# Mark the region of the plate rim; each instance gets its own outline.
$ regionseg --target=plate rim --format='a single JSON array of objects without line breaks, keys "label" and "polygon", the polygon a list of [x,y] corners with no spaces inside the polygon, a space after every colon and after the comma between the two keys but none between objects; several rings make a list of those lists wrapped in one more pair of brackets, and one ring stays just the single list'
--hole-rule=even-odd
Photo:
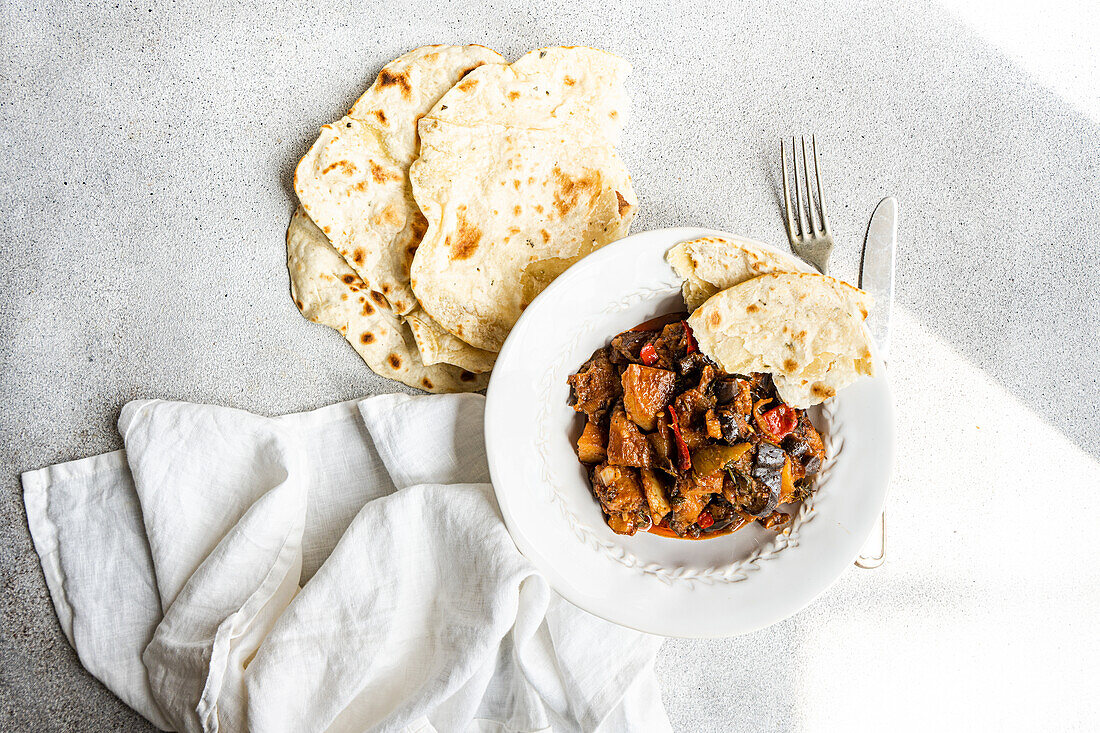
[{"label": "plate rim", "polygon": [[[672,625],[658,621],[652,624],[631,623],[588,605],[567,582],[555,582],[561,575],[532,543],[514,514],[510,498],[502,489],[502,471],[498,464],[496,419],[499,413],[495,406],[501,398],[500,379],[491,378],[487,389],[484,431],[489,468],[495,494],[510,535],[517,546],[557,593],[584,610],[613,623],[644,632],[675,638],[721,638],[748,633],[774,624],[802,610],[836,582],[859,554],[863,541],[874,528],[873,520],[866,534],[837,572],[830,572],[828,581],[815,583],[811,591],[803,594],[778,615],[762,622],[732,628],[718,624],[703,629]],[[791,257],[772,245],[728,232],[704,227],[673,227],[636,233],[603,247],[575,263],[535,298],[518,320],[498,355],[498,364],[506,364],[513,349],[519,348],[512,334],[523,333],[527,323],[536,318],[545,303],[552,302],[560,291],[571,286],[571,274],[590,267],[598,267],[603,260],[613,261],[624,251],[638,244],[637,239],[653,240],[645,245],[666,252],[677,243],[705,237],[714,237],[747,244]],[[886,498],[896,447],[894,403],[890,382],[876,346],[871,339],[872,354],[878,372],[876,378],[886,398],[879,406],[888,425],[888,439],[885,444],[885,455],[879,457],[882,486],[874,517],[881,512]],[[817,272],[806,264],[806,272]]]}]

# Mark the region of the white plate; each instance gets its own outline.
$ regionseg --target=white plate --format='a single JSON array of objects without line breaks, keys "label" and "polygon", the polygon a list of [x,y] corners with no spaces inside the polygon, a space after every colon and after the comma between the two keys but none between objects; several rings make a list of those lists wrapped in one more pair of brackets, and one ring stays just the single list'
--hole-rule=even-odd
[{"label": "white plate", "polygon": [[567,378],[613,336],[652,317],[684,309],[679,279],[665,261],[665,252],[676,243],[704,236],[748,240],[713,230],[682,228],[639,233],[598,250],[563,273],[527,308],[501,350],[488,389],[485,430],[491,477],[508,528],[517,545],[561,595],[585,610],[619,624],[666,636],[713,637],[744,633],[770,625],[800,610],[850,567],[883,508],[893,457],[894,434],[892,401],[884,367],[875,353],[877,377],[856,382],[811,415],[824,437],[829,456],[821,471],[816,495],[802,506],[787,533],[778,534],[755,524],[725,537],[692,542],[642,533],[630,537],[616,535],[607,527],[573,446],[584,422],[568,404]]}]

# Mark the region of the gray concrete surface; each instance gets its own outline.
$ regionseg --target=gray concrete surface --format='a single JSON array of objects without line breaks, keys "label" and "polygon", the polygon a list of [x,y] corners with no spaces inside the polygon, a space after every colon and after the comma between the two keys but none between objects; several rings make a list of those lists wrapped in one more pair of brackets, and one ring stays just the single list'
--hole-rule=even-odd
[{"label": "gray concrete surface", "polygon": [[1100,722],[1097,682],[1100,539],[1094,530],[1100,484],[1100,215],[1100,87],[1096,75],[1098,17],[1093,3],[1043,3],[1042,9],[919,0],[791,5],[641,2],[593,5],[542,0],[518,4],[401,2],[73,3],[13,0],[0,10],[0,349],[0,730],[142,730],[150,728],[86,673],[60,633],[26,529],[18,472],[120,447],[114,424],[122,403],[141,396],[208,401],[273,415],[400,388],[371,374],[335,332],[304,322],[288,299],[282,235],[292,209],[291,170],[322,124],[341,115],[386,60],[425,42],[480,42],[512,57],[542,45],[587,44],[614,51],[632,61],[633,118],[621,147],[642,204],[634,231],[688,224],[711,226],[782,244],[776,198],[778,136],[815,130],[820,135],[837,244],[835,274],[854,278],[867,217],[880,197],[894,193],[902,204],[893,375],[900,424],[897,469],[889,505],[892,557],[878,572],[850,571],[808,609],[769,629],[729,641],[668,641],[658,661],[665,703],[677,730],[1095,729]]}]

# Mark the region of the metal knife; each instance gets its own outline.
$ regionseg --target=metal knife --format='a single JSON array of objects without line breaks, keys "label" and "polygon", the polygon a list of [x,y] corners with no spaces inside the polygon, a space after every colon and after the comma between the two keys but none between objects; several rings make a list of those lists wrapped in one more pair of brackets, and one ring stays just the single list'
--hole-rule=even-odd
[{"label": "metal knife", "polygon": [[874,300],[874,306],[866,320],[866,324],[876,344],[884,362],[888,362],[890,343],[890,322],[894,288],[896,240],[897,236],[897,200],[891,196],[882,200],[874,210],[868,228],[862,257],[859,287],[871,295]]},{"label": "metal knife", "polygon": [[[874,297],[874,305],[866,321],[866,325],[877,346],[884,364],[888,361],[890,345],[890,324],[894,289],[898,207],[896,199],[891,196],[882,200],[874,210],[868,228],[862,255],[859,287]],[[880,523],[878,555],[860,555],[855,562],[858,567],[866,569],[878,568],[884,561],[886,553],[886,517],[884,511]]]}]

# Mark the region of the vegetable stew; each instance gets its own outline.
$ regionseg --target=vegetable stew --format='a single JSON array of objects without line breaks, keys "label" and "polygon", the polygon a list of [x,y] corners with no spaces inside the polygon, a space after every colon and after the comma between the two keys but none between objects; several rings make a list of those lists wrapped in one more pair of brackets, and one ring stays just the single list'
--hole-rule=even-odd
[{"label": "vegetable stew", "polygon": [[732,532],[755,520],[771,530],[783,527],[791,517],[779,507],[804,500],[814,491],[814,480],[826,456],[822,439],[805,412],[782,403],[768,374],[727,374],[700,351],[682,314],[649,321],[612,339],[610,345],[599,349],[569,380],[574,410],[585,415],[586,422],[577,444],[578,457],[588,470],[592,488],[613,532],[629,535],[646,530],[667,537],[702,539]]}]

